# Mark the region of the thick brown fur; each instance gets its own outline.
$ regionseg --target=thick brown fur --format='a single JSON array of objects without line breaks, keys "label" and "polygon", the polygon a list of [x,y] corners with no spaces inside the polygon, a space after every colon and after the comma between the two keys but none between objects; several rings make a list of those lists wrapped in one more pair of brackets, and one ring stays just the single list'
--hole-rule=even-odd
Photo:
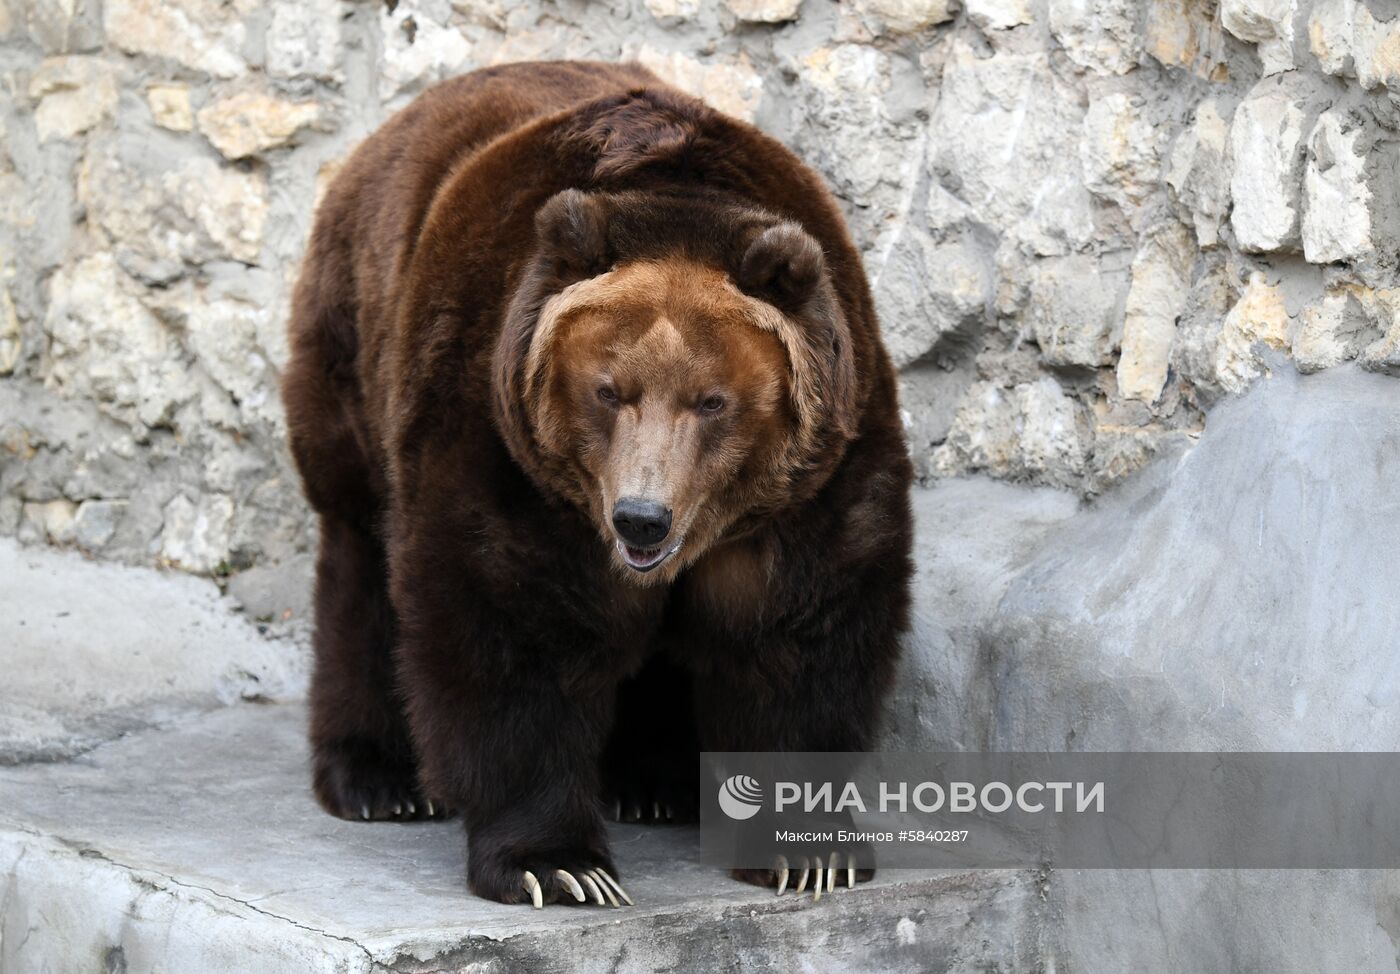
[{"label": "thick brown fur", "polygon": [[[355,152],[321,204],[295,295],[285,396],[293,452],[321,526],[311,732],[316,796],[331,813],[351,818],[420,817],[449,807],[465,817],[469,884],[480,896],[523,903],[522,871],[535,872],[549,901],[564,897],[554,870],[612,866],[599,797],[616,797],[626,810],[694,804],[697,750],[859,750],[869,745],[909,616],[911,472],[899,422],[895,377],[881,341],[864,272],[834,201],[815,175],[778,142],[667,87],[637,65],[554,63],[489,68],[436,86],[391,120]],[[684,545],[646,576],[625,567],[609,534],[608,510],[638,463],[636,445],[668,424],[691,431],[657,483],[671,493]],[[633,386],[666,386],[670,411],[642,410],[627,388],[594,390],[590,370],[626,368]],[[726,400],[686,384],[703,369],[723,380]]]}]

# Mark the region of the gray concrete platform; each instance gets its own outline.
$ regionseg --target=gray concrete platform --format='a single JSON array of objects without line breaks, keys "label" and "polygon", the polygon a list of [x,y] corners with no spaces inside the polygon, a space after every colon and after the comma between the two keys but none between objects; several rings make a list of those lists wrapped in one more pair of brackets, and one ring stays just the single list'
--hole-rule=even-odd
[{"label": "gray concrete platform", "polygon": [[[459,827],[346,824],[323,816],[309,798],[299,704],[299,696],[306,655],[296,641],[266,638],[206,581],[0,544],[0,974],[59,971],[730,971],[1268,971],[1274,974],[1385,972],[1400,967],[1400,880],[1391,872],[1074,871],[882,874],[873,885],[814,904],[746,888],[696,863],[696,836],[677,829],[618,828],[617,859],[640,905],[633,910],[521,909],[480,902],[465,892]],[[1393,750],[1400,748],[1398,630],[1400,626],[1400,382],[1346,368],[1302,377],[1282,368],[1244,396],[1217,405],[1199,445],[1167,455],[1099,501],[973,479],[917,492],[915,624],[890,710],[885,747],[912,750],[1088,750],[1125,749]]]},{"label": "gray concrete platform", "polygon": [[869,885],[813,901],[745,886],[700,863],[695,828],[615,826],[613,848],[636,908],[550,906],[542,911],[481,901],[464,890],[462,833],[457,823],[348,823],[324,815],[307,789],[304,709],[296,705],[240,705],[101,745],[70,761],[0,768],[0,965],[5,974],[63,970],[146,972],[707,971],[712,970],[1033,971],[1045,949],[1047,906],[1032,874],[1017,872],[885,872]]},{"label": "gray concrete platform", "polygon": [[[480,901],[464,889],[464,843],[457,823],[400,825],[339,822],[320,812],[309,795],[302,695],[307,667],[305,647],[292,639],[267,637],[206,579],[88,561],[77,555],[0,541],[0,710],[0,972],[211,972],[843,970],[854,971],[1037,971],[1053,953],[1044,878],[1022,872],[883,873],[871,884],[814,903],[747,887],[700,863],[695,830],[618,825],[614,841],[617,862],[639,906],[618,911],[557,906],[539,912]],[[951,593],[959,573],[1008,579],[1029,538],[1076,507],[1061,494],[966,482],[919,498],[924,537],[938,540],[938,600]],[[970,511],[989,502],[1003,512],[974,529]],[[995,600],[969,590],[979,612]]]}]

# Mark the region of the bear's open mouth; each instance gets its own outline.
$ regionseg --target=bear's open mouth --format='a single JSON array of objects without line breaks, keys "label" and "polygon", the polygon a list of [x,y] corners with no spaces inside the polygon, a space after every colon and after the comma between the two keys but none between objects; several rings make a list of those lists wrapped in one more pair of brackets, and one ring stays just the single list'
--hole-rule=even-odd
[{"label": "bear's open mouth", "polygon": [[632,547],[617,539],[616,547],[623,560],[633,569],[640,572],[647,572],[659,566],[680,548],[682,541],[678,540],[668,547],[644,548]]}]

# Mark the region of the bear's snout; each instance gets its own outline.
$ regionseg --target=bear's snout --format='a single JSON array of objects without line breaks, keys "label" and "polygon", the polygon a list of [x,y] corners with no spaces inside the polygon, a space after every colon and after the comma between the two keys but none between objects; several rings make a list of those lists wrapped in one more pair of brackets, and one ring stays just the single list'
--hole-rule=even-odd
[{"label": "bear's snout", "polygon": [[612,523],[618,535],[625,544],[637,548],[647,549],[659,546],[669,534],[672,522],[672,512],[661,503],[643,498],[626,497],[620,499],[615,505],[612,516]]}]

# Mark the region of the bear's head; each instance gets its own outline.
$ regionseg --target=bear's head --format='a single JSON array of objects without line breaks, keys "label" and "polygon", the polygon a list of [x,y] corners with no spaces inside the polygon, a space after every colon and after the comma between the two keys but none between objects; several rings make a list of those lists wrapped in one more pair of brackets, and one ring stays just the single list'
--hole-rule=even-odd
[{"label": "bear's head", "polygon": [[592,519],[619,570],[638,583],[667,582],[719,542],[810,492],[809,479],[852,436],[854,370],[850,338],[819,244],[799,226],[750,209],[567,190],[551,198],[537,214],[537,253],[517,289],[496,351],[494,380],[498,421],[514,456],[542,489],[575,503]]}]

